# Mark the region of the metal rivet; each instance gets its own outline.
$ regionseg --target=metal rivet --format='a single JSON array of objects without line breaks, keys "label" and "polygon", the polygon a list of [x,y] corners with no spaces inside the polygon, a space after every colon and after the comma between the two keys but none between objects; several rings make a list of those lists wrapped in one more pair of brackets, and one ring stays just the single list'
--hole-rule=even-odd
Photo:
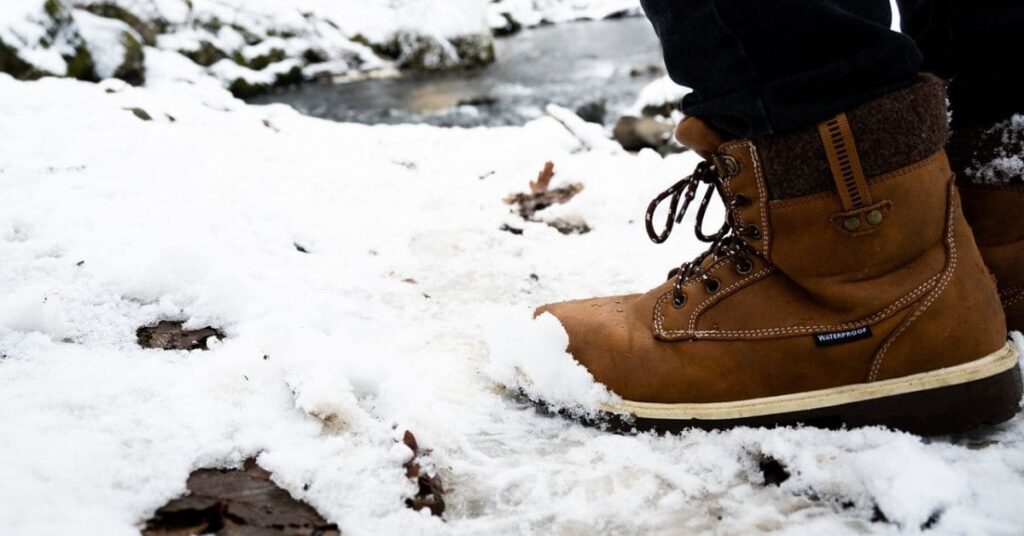
[{"label": "metal rivet", "polygon": [[866,220],[872,225],[877,226],[882,222],[883,218],[883,214],[880,209],[875,209],[868,212],[866,216]]},{"label": "metal rivet", "polygon": [[843,227],[848,231],[855,231],[859,229],[861,225],[860,218],[851,216],[844,219],[843,223]]},{"label": "metal rivet", "polygon": [[673,306],[678,309],[684,306],[687,300],[686,295],[684,294],[679,294],[673,297]]}]

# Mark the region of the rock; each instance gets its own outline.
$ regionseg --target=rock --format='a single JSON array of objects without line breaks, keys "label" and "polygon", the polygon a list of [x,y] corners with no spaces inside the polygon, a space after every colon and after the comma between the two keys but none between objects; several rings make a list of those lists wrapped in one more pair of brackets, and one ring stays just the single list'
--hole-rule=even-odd
[{"label": "rock", "polygon": [[208,67],[223,59],[228,58],[228,54],[218,48],[210,42],[205,40],[200,42],[197,48],[190,50],[179,50],[179,52],[201,66]]},{"label": "rock", "polygon": [[513,35],[519,32],[523,29],[523,25],[509,14],[506,11],[499,14],[504,20],[504,24],[500,25],[492,26],[492,32],[494,36],[501,37]]},{"label": "rock", "polygon": [[658,149],[670,141],[674,128],[670,125],[658,121],[652,118],[640,118],[624,116],[619,118],[613,129],[613,137],[621,144],[624,149],[631,151],[637,151],[644,148],[651,148]]},{"label": "rock", "polygon": [[495,61],[493,38],[489,35],[469,35],[450,38],[446,40],[430,35],[404,31],[395,33],[390,40],[380,43],[370,43],[369,45],[375,53],[386,59],[393,60],[398,68],[408,70],[442,70],[480,66]]},{"label": "rock", "polygon": [[141,120],[146,121],[151,121],[152,119],[149,113],[145,110],[137,107],[131,108],[126,108],[127,110],[132,112],[135,116]]},{"label": "rock", "polygon": [[58,0],[46,0],[37,2],[19,4],[9,9],[21,10],[13,13],[10,20],[18,20],[25,26],[22,31],[0,32],[4,37],[0,38],[0,70],[20,79],[37,79],[47,75],[65,76],[92,81],[98,80],[93,59],[80,34],[70,9]]},{"label": "rock", "polygon": [[636,78],[643,77],[655,77],[660,76],[665,73],[663,69],[660,65],[654,64],[649,64],[642,67],[632,67],[629,72],[630,77]]},{"label": "rock", "polygon": [[266,53],[254,57],[247,61],[236,53],[234,59],[236,63],[246,66],[254,70],[261,70],[273,63],[280,62],[287,58],[284,51],[278,48],[273,48]]},{"label": "rock", "polygon": [[459,99],[457,103],[458,106],[493,106],[499,102],[499,98],[489,95],[479,95],[475,96]]},{"label": "rock", "polygon": [[145,80],[145,59],[141,36],[127,24],[116,19],[100,17],[89,12],[80,10],[75,12],[75,20],[87,47],[94,59],[96,75],[101,79],[116,78],[123,80],[133,85],[141,85]]},{"label": "rock", "polygon": [[161,18],[152,16],[144,18],[137,15],[112,1],[96,1],[80,0],[75,2],[76,7],[98,16],[123,22],[141,36],[143,43],[148,46],[155,46],[157,35],[167,29],[169,23]]},{"label": "rock", "polygon": [[18,79],[26,80],[39,78],[45,74],[29,63],[19,57],[17,50],[13,47],[7,45],[0,37],[0,72],[5,72]]},{"label": "rock", "polygon": [[125,81],[133,85],[142,85],[145,81],[145,60],[143,44],[137,39],[133,32],[124,32],[122,35],[123,42],[125,49],[122,63],[113,74],[114,77]]},{"label": "rock", "polygon": [[576,108],[575,112],[579,117],[585,121],[600,124],[604,124],[605,117],[607,112],[605,100],[598,100],[596,101],[588,102]]}]

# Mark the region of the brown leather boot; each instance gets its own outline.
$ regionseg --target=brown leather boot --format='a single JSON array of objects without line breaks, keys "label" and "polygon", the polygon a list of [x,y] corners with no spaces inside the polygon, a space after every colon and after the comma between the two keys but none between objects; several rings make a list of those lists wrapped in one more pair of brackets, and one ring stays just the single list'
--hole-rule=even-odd
[{"label": "brown leather boot", "polygon": [[985,262],[996,277],[1007,320],[1007,329],[1024,332],[1024,169],[1024,116],[1017,117],[988,127],[965,129],[954,133],[950,146],[950,156],[954,168],[962,179],[960,187],[966,219],[971,226]]},{"label": "brown leather boot", "polygon": [[[1018,412],[1022,383],[1015,350],[1008,344],[1001,302],[963,215],[943,146],[946,137],[945,98],[940,82],[930,78],[805,130],[756,140],[724,140],[697,118],[687,118],[676,131],[679,140],[706,158],[694,172],[655,198],[647,214],[648,232],[656,243],[664,241],[701,186],[705,187],[698,216],[697,237],[711,245],[706,253],[672,271],[667,281],[647,293],[556,303],[537,310],[555,315],[569,334],[569,353],[621,400],[601,408],[614,424],[664,430],[806,423],[823,426],[885,425],[921,433],[946,433],[1004,421]],[[700,228],[706,207],[715,191],[726,204],[727,221],[718,232],[705,236]],[[665,229],[657,233],[652,222],[655,208],[667,199],[669,206]]]}]

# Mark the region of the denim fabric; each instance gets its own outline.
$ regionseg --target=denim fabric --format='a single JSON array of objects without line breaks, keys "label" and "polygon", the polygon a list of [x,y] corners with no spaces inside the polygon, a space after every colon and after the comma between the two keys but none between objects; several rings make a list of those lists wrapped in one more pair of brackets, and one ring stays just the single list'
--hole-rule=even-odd
[{"label": "denim fabric", "polygon": [[1013,67],[1024,48],[1011,32],[1014,28],[1024,30],[1024,3],[1005,0],[974,2],[943,0],[902,0],[904,33],[890,31],[892,14],[888,0],[640,0],[661,41],[668,73],[673,80],[695,90],[681,102],[684,113],[699,116],[730,137],[750,137],[782,132],[816,123],[844,110],[915,82],[918,70],[927,69],[953,81],[951,88],[955,122],[971,123],[1024,110],[1024,92]]}]

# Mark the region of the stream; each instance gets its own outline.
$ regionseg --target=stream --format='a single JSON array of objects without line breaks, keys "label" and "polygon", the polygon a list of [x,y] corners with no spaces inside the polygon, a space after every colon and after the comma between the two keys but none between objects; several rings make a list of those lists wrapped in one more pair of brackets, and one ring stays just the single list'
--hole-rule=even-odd
[{"label": "stream", "polygon": [[262,104],[276,102],[289,104],[305,114],[340,121],[373,124],[421,123],[442,126],[519,125],[544,114],[545,104],[555,103],[580,112],[589,120],[610,120],[617,111],[631,105],[642,87],[663,74],[660,45],[650,23],[642,16],[618,19],[571,23],[528,29],[508,37],[496,38],[496,62],[483,68],[439,73],[413,73],[397,77],[371,79],[335,84],[306,84],[253,98],[250,102]]}]

